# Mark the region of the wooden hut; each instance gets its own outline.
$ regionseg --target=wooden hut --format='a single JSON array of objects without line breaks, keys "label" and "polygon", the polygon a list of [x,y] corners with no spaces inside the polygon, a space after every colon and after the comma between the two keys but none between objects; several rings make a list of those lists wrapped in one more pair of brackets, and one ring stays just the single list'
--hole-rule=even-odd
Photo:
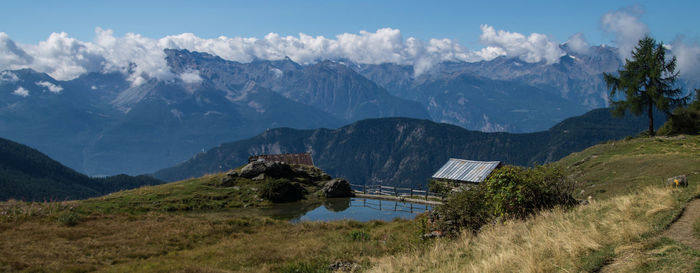
[{"label": "wooden hut", "polygon": [[500,161],[477,161],[451,158],[432,176],[433,179],[452,182],[465,183],[481,183],[497,168],[501,165]]},{"label": "wooden hut", "polygon": [[294,154],[274,154],[262,155],[250,156],[248,160],[249,163],[255,161],[275,161],[282,162],[287,164],[291,164],[306,165],[314,166],[313,160],[311,154],[312,153],[298,153]]}]

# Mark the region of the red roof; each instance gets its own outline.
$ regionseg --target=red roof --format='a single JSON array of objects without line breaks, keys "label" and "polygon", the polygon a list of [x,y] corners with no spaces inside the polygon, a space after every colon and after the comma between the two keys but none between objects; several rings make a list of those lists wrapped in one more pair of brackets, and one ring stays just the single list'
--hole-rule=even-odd
[{"label": "red roof", "polygon": [[277,161],[289,164],[309,165],[313,167],[313,160],[310,153],[300,153],[296,154],[277,154],[265,155],[249,156],[249,163],[255,161]]}]

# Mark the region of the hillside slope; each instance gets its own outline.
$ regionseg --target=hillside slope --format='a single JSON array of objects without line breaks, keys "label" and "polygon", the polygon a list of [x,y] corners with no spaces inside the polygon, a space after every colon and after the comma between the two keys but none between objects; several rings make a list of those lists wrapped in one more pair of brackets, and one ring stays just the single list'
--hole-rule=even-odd
[{"label": "hillside slope", "polygon": [[392,118],[364,120],[338,129],[297,130],[285,128],[270,130],[250,139],[223,144],[204,153],[197,154],[191,159],[179,165],[155,173],[155,177],[168,181],[172,181],[225,171],[245,163],[250,155],[270,153],[292,153],[311,152],[316,165],[335,177],[344,177],[356,184],[377,184],[422,187],[432,173],[451,157],[478,160],[498,160],[508,164],[525,165],[555,161],[574,151],[579,151],[598,142],[634,135],[643,130],[646,123],[642,117],[628,116],[622,119],[612,117],[607,109],[598,109],[581,116],[568,119],[547,131],[526,134],[488,133],[467,130],[457,126],[416,119]]},{"label": "hillside slope", "polygon": [[83,199],[125,189],[138,187],[144,185],[152,185],[164,183],[162,181],[146,176],[133,177],[125,175],[120,175],[102,178],[92,178],[77,172],[67,167],[32,148],[12,141],[0,138],[0,200],[6,200],[12,198],[20,200],[35,200],[39,201],[50,200]]},{"label": "hillside slope", "polygon": [[[641,138],[609,142],[593,146],[581,152],[572,154],[554,163],[568,171],[578,183],[579,196],[592,195],[590,204],[576,207],[570,210],[557,209],[542,212],[526,220],[513,220],[486,226],[476,234],[464,234],[456,240],[437,241],[435,246],[381,259],[368,272],[609,272],[698,272],[700,268],[700,254],[690,246],[684,245],[667,237],[666,229],[682,212],[687,203],[700,195],[700,136]],[[686,188],[671,189],[664,187],[665,178],[682,174],[687,175],[690,186]]]},{"label": "hillside slope", "polygon": [[605,198],[632,192],[647,186],[663,186],[667,178],[686,174],[691,183],[700,181],[700,136],[689,136],[683,135],[674,137],[639,138],[612,142],[596,145],[565,157],[555,164],[567,169],[573,178],[579,183],[578,187],[580,191],[576,193],[581,197],[593,196],[595,198]]}]

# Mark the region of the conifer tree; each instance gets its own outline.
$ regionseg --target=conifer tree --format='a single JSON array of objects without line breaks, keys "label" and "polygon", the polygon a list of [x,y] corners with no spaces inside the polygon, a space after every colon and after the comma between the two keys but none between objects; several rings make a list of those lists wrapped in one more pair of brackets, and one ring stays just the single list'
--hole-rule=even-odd
[{"label": "conifer tree", "polygon": [[[604,79],[610,92],[609,96],[613,110],[613,114],[617,116],[623,116],[628,109],[633,115],[639,115],[645,112],[648,114],[649,125],[648,130],[649,136],[655,136],[653,116],[655,108],[669,115],[674,107],[684,105],[689,97],[683,97],[681,89],[676,86],[678,75],[675,56],[667,60],[666,51],[662,43],[658,43],[652,38],[648,36],[640,40],[632,52],[631,60],[626,58],[624,68],[618,71],[618,76],[608,73],[604,73]],[[624,95],[624,99],[615,101],[619,94]]]}]

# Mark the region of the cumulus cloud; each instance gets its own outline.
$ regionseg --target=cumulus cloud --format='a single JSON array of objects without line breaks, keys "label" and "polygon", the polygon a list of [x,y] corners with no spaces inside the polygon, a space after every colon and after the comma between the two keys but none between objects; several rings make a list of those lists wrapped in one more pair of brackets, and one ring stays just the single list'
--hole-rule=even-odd
[{"label": "cumulus cloud", "polygon": [[16,69],[23,66],[30,64],[33,60],[33,58],[18,46],[9,37],[6,33],[0,31],[0,63],[4,68],[9,69]]},{"label": "cumulus cloud", "polygon": [[9,71],[4,71],[0,72],[0,83],[4,82],[11,83],[17,82],[19,80],[18,76],[13,73]]},{"label": "cumulus cloud", "polygon": [[560,57],[566,54],[560,48],[558,43],[552,40],[546,35],[537,33],[533,33],[528,36],[518,33],[501,30],[496,31],[492,26],[486,25],[481,26],[482,33],[480,37],[480,41],[487,46],[491,46],[502,49],[509,57],[517,57],[524,61],[532,63],[544,61],[549,64],[558,62]]},{"label": "cumulus cloud", "polygon": [[35,83],[38,86],[44,87],[48,89],[50,92],[58,94],[59,93],[63,90],[63,87],[60,86],[47,81],[40,81]]},{"label": "cumulus cloud", "polygon": [[613,35],[614,37],[614,41],[619,50],[619,55],[624,58],[628,58],[640,39],[649,34],[649,28],[639,20],[644,11],[640,8],[635,6],[607,13],[602,16],[600,22],[601,26],[604,31]]},{"label": "cumulus cloud", "polygon": [[197,84],[201,82],[202,80],[201,75],[200,77],[199,71],[194,70],[192,71],[188,71],[181,73],[178,77],[184,82],[190,84]]},{"label": "cumulus cloud", "polygon": [[484,60],[490,60],[499,56],[517,57],[527,62],[540,62],[555,63],[563,53],[555,42],[545,35],[534,33],[529,36],[498,30],[484,24],[481,39],[486,47],[477,51],[470,50],[450,39],[432,39],[425,41],[412,37],[404,38],[399,29],[385,28],[379,29],[375,32],[344,33],[331,38],[320,36],[312,36],[301,33],[297,36],[282,36],[273,32],[261,38],[223,37],[204,39],[190,33],[167,36],[156,40],[131,33],[116,38],[112,31],[96,28],[94,41],[86,42],[69,37],[67,33],[52,33],[47,40],[34,45],[15,44],[5,33],[0,33],[0,70],[9,69],[29,68],[46,73],[58,80],[70,80],[88,72],[111,72],[118,71],[126,74],[133,85],[138,85],[152,78],[169,81],[176,78],[198,81],[194,74],[176,75],[167,66],[164,49],[183,49],[209,53],[231,61],[248,62],[256,59],[279,60],[288,57],[301,64],[308,64],[328,59],[347,59],[353,62],[365,64],[393,63],[413,66],[416,74],[424,73],[437,63],[448,61],[474,62]]},{"label": "cumulus cloud", "polygon": [[63,80],[72,79],[87,72],[100,71],[101,65],[104,61],[103,54],[103,49],[98,47],[93,44],[80,41],[69,37],[67,33],[52,33],[46,41],[42,41],[35,45],[25,45],[21,48],[34,58],[28,67],[41,72],[47,73],[56,79]]},{"label": "cumulus cloud", "polygon": [[579,32],[571,36],[565,43],[573,52],[586,55],[590,52],[590,46],[586,40],[584,34]]},{"label": "cumulus cloud", "polygon": [[672,53],[677,59],[677,68],[681,77],[687,81],[691,86],[691,88],[696,88],[700,87],[700,45],[697,41],[693,42],[687,41],[685,37],[680,36],[672,42],[670,47]]},{"label": "cumulus cloud", "polygon": [[23,97],[28,97],[29,95],[29,91],[24,88],[20,86],[15,90],[12,93],[12,94]]}]

